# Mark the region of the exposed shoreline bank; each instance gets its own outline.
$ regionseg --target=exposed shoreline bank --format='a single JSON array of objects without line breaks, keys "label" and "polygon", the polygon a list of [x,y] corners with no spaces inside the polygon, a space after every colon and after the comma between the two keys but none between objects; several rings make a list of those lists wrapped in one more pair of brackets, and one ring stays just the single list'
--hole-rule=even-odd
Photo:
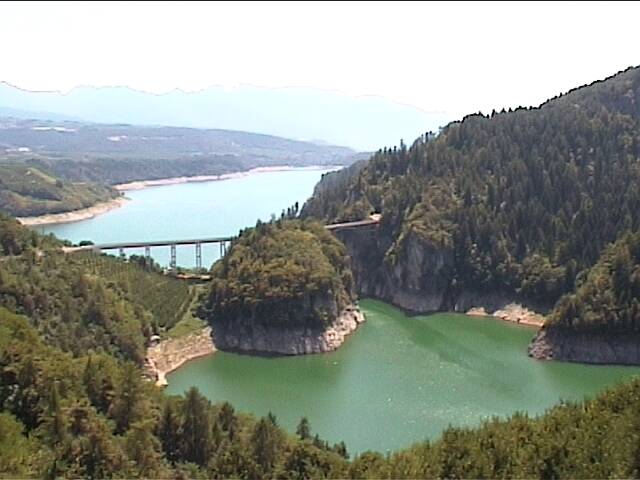
[{"label": "exposed shoreline bank", "polygon": [[274,328],[267,328],[261,325],[217,325],[215,333],[217,346],[221,350],[225,350],[244,354],[266,356],[318,354],[330,352],[338,349],[355,330],[366,320],[364,315],[357,306],[352,305],[345,308],[332,323],[324,329],[304,327],[298,327],[286,329]]},{"label": "exposed shoreline bank", "polygon": [[120,207],[131,199],[122,196],[106,202],[101,202],[90,207],[67,212],[28,217],[15,217],[23,226],[35,226],[55,224],[70,223],[90,219]]},{"label": "exposed shoreline bank", "polygon": [[174,177],[161,179],[136,181],[115,185],[112,187],[119,191],[124,191],[139,190],[151,187],[190,183],[218,181],[241,178],[256,174],[274,172],[295,171],[336,170],[342,168],[342,166],[318,166],[298,167],[282,165],[284,166],[257,167],[249,170],[216,175],[205,175]]},{"label": "exposed shoreline bank", "polygon": [[[366,319],[358,307],[352,306],[344,310],[339,317],[323,332],[300,337],[300,332],[294,330],[292,335],[284,335],[280,332],[276,341],[267,334],[252,340],[247,343],[241,344],[234,338],[231,343],[237,342],[234,346],[225,345],[225,349],[243,354],[272,355],[299,355],[330,352],[340,347],[346,340]],[[163,387],[168,386],[167,375],[183,366],[190,361],[199,358],[215,353],[218,349],[214,343],[212,328],[208,325],[198,332],[177,338],[167,339],[147,349],[145,364],[145,368],[150,377],[155,381],[156,386]],[[222,337],[222,343],[229,339]]]},{"label": "exposed shoreline bank", "polygon": [[551,325],[538,331],[535,337],[529,345],[528,352],[529,356],[538,360],[549,360],[604,365],[626,365],[636,366],[640,365],[640,336],[636,333],[626,333],[598,331],[588,333],[564,329]]},{"label": "exposed shoreline bank", "polygon": [[151,377],[154,378],[157,386],[164,387],[168,384],[166,377],[168,374],[176,370],[191,360],[212,354],[217,351],[213,340],[211,327],[204,327],[201,331],[181,337],[166,339],[154,346],[148,348],[145,363],[146,368]]},{"label": "exposed shoreline bank", "polygon": [[479,317],[490,317],[497,318],[501,320],[522,325],[540,328],[544,325],[544,317],[541,315],[516,303],[511,303],[489,314],[484,307],[473,307],[466,312],[466,316]]}]

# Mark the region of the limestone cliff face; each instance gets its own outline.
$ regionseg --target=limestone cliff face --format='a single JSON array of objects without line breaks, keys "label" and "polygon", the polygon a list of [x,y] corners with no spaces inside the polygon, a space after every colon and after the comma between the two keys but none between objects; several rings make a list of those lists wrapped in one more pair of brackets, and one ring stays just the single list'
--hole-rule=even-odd
[{"label": "limestone cliff face", "polygon": [[295,355],[328,352],[337,349],[358,326],[366,320],[357,306],[350,306],[345,308],[327,328],[301,327],[294,327],[280,328],[257,323],[250,319],[237,319],[233,322],[223,323],[217,322],[214,327],[214,338],[218,349],[254,353],[290,355]]},{"label": "limestone cliff face", "polygon": [[600,364],[612,364],[635,365],[640,364],[640,335],[596,333],[592,332],[586,333],[567,330],[550,326],[540,330],[529,346],[529,355],[536,359],[549,360],[556,360]]},{"label": "limestone cliff face", "polygon": [[407,238],[403,243],[402,252],[394,264],[385,260],[385,253],[391,245],[393,237],[381,229],[338,231],[337,235],[346,246],[352,260],[351,264],[357,291],[360,296],[377,298],[414,313],[425,313],[437,311],[450,311],[465,312],[473,308],[484,307],[488,312],[503,309],[513,302],[523,304],[537,311],[545,312],[547,308],[543,305],[533,305],[521,298],[514,292],[481,292],[470,289],[462,290],[452,288],[452,280],[454,273],[454,254],[452,250],[444,248],[436,248],[414,235]]},{"label": "limestone cliff face", "polygon": [[404,251],[396,264],[384,261],[384,253],[390,246],[390,241],[376,230],[347,230],[338,232],[338,236],[345,244],[352,259],[352,269],[357,290],[360,295],[378,298],[410,311],[421,312],[440,310],[445,303],[453,264],[453,252],[445,250],[440,250],[427,246],[415,237],[408,238],[403,245]]}]

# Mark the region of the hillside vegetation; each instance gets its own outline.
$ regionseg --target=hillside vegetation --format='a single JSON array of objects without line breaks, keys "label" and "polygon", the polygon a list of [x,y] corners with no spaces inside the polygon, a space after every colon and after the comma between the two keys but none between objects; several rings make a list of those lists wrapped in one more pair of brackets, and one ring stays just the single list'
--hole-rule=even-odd
[{"label": "hillside vegetation", "polygon": [[[366,452],[350,461],[345,444],[330,445],[312,434],[307,419],[302,419],[295,436],[282,430],[273,414],[259,419],[235,411],[227,402],[213,405],[194,388],[179,397],[163,396],[153,383],[143,380],[140,368],[142,349],[150,333],[171,324],[177,318],[161,306],[164,298],[179,312],[182,298],[188,302],[188,291],[173,281],[161,277],[139,258],[126,263],[116,258],[62,255],[58,240],[38,235],[9,218],[0,216],[0,475],[15,478],[283,478],[430,478],[509,477],[580,478],[635,477],[640,474],[638,442],[640,434],[637,412],[640,407],[640,381],[620,386],[589,402],[560,405],[536,420],[518,414],[507,420],[492,420],[477,429],[448,428],[437,442],[419,444],[389,455]],[[343,248],[315,223],[283,222],[250,230],[237,242],[274,247],[271,242],[306,239],[304,246],[313,253],[316,247],[324,252],[328,276],[318,281],[337,281],[343,257]],[[142,289],[157,290],[151,298],[142,298]],[[300,262],[306,255],[300,248],[294,258]],[[265,252],[252,260],[272,258]]]},{"label": "hillside vegetation", "polygon": [[213,266],[210,294],[204,308],[205,314],[214,324],[246,321],[271,327],[292,327],[301,325],[324,327],[334,320],[339,312],[354,300],[352,278],[345,247],[329,233],[316,221],[283,220],[267,223],[259,222],[256,227],[243,230],[238,239],[232,242],[230,252]]},{"label": "hillside vegetation", "polygon": [[589,272],[583,284],[579,286],[575,293],[563,297],[548,320],[548,325],[570,329],[628,333],[640,333],[640,232],[626,235],[606,249],[597,263]]},{"label": "hillside vegetation", "polygon": [[[356,265],[358,283],[383,285],[378,295],[393,301],[395,288],[413,292],[416,299],[427,292],[435,299],[432,309],[468,308],[471,296],[481,303],[497,293],[549,308],[563,295],[574,290],[579,279],[596,263],[605,247],[626,232],[639,229],[640,220],[640,68],[631,68],[617,75],[553,99],[536,108],[471,115],[444,128],[438,135],[426,134],[409,146],[379,150],[360,171],[354,172],[347,185],[321,189],[303,208],[303,216],[327,217],[336,220],[357,219],[373,210],[383,212],[381,236],[367,256],[367,265]],[[356,260],[364,254],[355,246],[349,250]]]},{"label": "hillside vegetation", "polygon": [[181,319],[191,300],[191,294],[186,284],[156,272],[148,272],[136,264],[126,263],[109,256],[97,256],[93,254],[65,255],[59,249],[60,243],[47,237],[41,237],[20,226],[12,219],[0,217],[0,242],[6,256],[0,262],[0,305],[18,313],[27,315],[47,343],[77,355],[89,351],[103,351],[141,364],[145,354],[145,346],[150,336],[170,328]]},{"label": "hillside vegetation", "polygon": [[70,121],[35,120],[0,117],[0,162],[7,164],[28,165],[50,172],[66,182],[94,182],[111,185],[139,180],[149,180],[184,176],[213,175],[243,171],[258,167],[290,165],[297,167],[324,165],[347,165],[362,157],[350,148],[292,140],[274,136],[227,130],[117,124],[113,125]]},{"label": "hillside vegetation", "polygon": [[108,187],[90,183],[77,183],[65,182],[45,173],[37,168],[20,165],[0,165],[0,212],[20,217],[60,213],[85,208],[100,202],[111,200],[119,196],[118,192]]}]

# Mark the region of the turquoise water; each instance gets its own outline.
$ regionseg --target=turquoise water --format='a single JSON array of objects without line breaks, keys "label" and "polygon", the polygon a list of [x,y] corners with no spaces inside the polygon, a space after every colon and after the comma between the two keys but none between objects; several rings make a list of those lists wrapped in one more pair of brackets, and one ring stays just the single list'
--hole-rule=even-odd
[{"label": "turquoise water", "polygon": [[368,320],[337,351],[325,354],[292,357],[264,358],[222,352],[191,362],[168,377],[167,394],[180,394],[194,384],[213,401],[230,401],[237,409],[260,415],[273,411],[283,426],[293,432],[301,416],[307,416],[315,433],[332,442],[344,440],[351,452],[395,450],[427,438],[434,439],[449,425],[472,426],[494,415],[505,416],[521,410],[537,415],[562,399],[578,400],[640,373],[640,368],[535,361],[526,355],[526,348],[535,330],[494,319],[471,318],[460,314],[441,314],[408,318],[399,310],[380,302],[367,300],[360,303]]},{"label": "turquoise water", "polygon": [[[304,202],[312,193],[315,185],[327,170],[298,169],[289,171],[265,172],[227,180],[161,186],[126,192],[126,196],[132,200],[120,208],[88,220],[78,222],[37,227],[42,233],[52,233],[61,238],[77,242],[87,239],[97,243],[214,237],[236,235],[241,228],[254,225],[257,219],[268,220],[272,214],[279,216],[282,210],[293,205],[297,201],[301,207]],[[177,248],[177,262],[179,266],[195,267],[195,250],[192,245]],[[219,245],[202,245],[203,266],[210,266],[219,256]],[[155,260],[166,266],[169,262],[169,247],[155,247],[151,252]],[[128,249],[125,254],[144,254],[144,249]]]},{"label": "turquoise water", "polygon": [[[504,416],[521,410],[537,415],[562,399],[580,399],[639,373],[640,368],[585,365],[534,361],[526,356],[526,348],[533,335],[532,329],[495,320],[474,318],[453,314],[442,314],[409,318],[397,310],[380,302],[362,301],[362,306],[368,320],[338,351],[320,355],[274,358],[254,357],[222,352],[189,363],[169,376],[168,394],[181,393],[194,384],[213,401],[228,400],[239,410],[261,415],[274,411],[283,426],[292,431],[302,415],[310,419],[313,430],[331,442],[345,440],[351,452],[373,449],[380,451],[394,450],[426,438],[436,438],[447,425],[476,425],[492,415]],[[73,241],[90,240],[97,242],[128,241],[233,235],[259,218],[265,220],[297,201],[301,204],[311,193],[322,172],[298,170],[264,173],[232,180],[156,187],[126,193],[133,200],[121,208],[87,221],[44,227],[45,231]],[[178,250],[178,265],[191,266],[195,263],[194,248],[186,247]],[[203,246],[204,264],[211,264],[217,257],[217,246]],[[168,249],[156,248],[151,252],[163,265],[168,263]]]}]

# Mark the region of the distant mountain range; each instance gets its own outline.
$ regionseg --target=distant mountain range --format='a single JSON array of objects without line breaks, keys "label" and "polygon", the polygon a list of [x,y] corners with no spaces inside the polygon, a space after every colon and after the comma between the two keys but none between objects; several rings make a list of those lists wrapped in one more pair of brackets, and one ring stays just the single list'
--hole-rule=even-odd
[{"label": "distant mountain range", "polygon": [[347,145],[358,150],[372,150],[398,144],[400,139],[414,138],[427,131],[435,131],[452,119],[443,112],[427,112],[413,107],[392,102],[380,97],[351,97],[337,92],[308,88],[280,88],[276,89],[245,86],[232,89],[213,87],[198,92],[188,93],[178,90],[158,95],[123,87],[78,87],[65,94],[57,92],[31,92],[0,82],[0,114],[23,118],[78,120],[105,123],[126,123],[142,125],[164,125],[235,130],[273,135],[293,139],[325,142],[336,145]]}]

